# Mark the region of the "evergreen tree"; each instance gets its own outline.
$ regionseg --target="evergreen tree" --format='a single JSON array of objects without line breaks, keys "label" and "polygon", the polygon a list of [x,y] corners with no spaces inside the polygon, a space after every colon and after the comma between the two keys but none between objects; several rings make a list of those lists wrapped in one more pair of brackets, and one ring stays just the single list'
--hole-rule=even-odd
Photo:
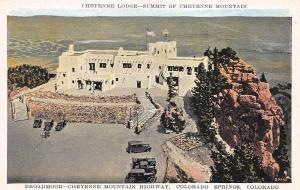
[{"label": "evergreen tree", "polygon": [[237,54],[232,48],[228,47],[226,48],[225,48],[220,51],[218,57],[219,55],[219,62],[223,65],[228,65],[230,62],[230,60],[238,61],[239,59],[236,54]]},{"label": "evergreen tree", "polygon": [[253,148],[254,147],[247,143],[243,145],[235,148],[233,161],[232,164],[232,175],[235,182],[243,183],[258,182],[264,182],[265,180],[265,174],[262,172],[260,164],[259,158],[256,157],[253,152]]},{"label": "evergreen tree", "polygon": [[212,174],[211,181],[214,182],[232,183],[230,182],[240,183],[266,182],[267,178],[261,168],[260,161],[261,157],[256,157],[253,152],[253,147],[246,143],[247,144],[235,148],[233,154],[228,154],[225,150],[218,148],[218,151],[213,151],[212,156],[215,166],[211,168],[212,170]]},{"label": "evergreen tree", "polygon": [[196,85],[192,90],[192,98],[191,96],[192,106],[194,112],[198,119],[198,125],[203,136],[207,144],[208,142],[213,143],[214,138],[215,134],[215,130],[212,126],[213,118],[214,118],[213,107],[212,97],[211,92],[209,78],[207,77],[207,73],[204,67],[204,66],[203,62],[198,66],[198,70],[195,81]]},{"label": "evergreen tree", "polygon": [[177,91],[176,93],[177,89],[175,87],[175,83],[172,76],[172,73],[170,73],[170,77],[168,77],[168,82],[167,80],[168,88],[168,96],[167,101],[169,101],[177,95]]},{"label": "evergreen tree", "polygon": [[43,68],[39,66],[32,66],[25,64],[12,68],[8,68],[8,87],[10,90],[14,86],[18,87],[22,87],[26,86],[30,88],[33,88],[42,84],[46,83],[50,78],[47,69]]},{"label": "evergreen tree", "polygon": [[263,72],[260,78],[260,81],[263,82],[267,83],[267,81],[264,73]]},{"label": "evergreen tree", "polygon": [[280,169],[279,176],[283,176],[283,172],[288,170],[290,167],[290,162],[289,160],[287,147],[286,140],[286,131],[285,126],[281,126],[280,129],[280,140],[278,148],[274,151],[273,156],[275,160],[279,163],[280,167]]},{"label": "evergreen tree", "polygon": [[220,183],[231,183],[235,182],[232,175],[231,176],[232,170],[231,172],[232,164],[231,162],[233,157],[228,153],[224,150],[220,150],[219,148],[219,151],[212,151],[212,158],[214,162],[214,167],[211,167],[212,174],[211,178],[211,182]]}]

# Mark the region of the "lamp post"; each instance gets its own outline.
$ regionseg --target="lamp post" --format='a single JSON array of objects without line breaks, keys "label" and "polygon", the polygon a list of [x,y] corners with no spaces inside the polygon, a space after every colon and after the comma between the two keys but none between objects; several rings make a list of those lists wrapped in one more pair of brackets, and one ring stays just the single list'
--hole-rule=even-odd
[{"label": "lamp post", "polygon": [[140,133],[139,128],[139,124],[138,117],[139,111],[136,111],[137,115],[137,125],[135,131],[136,134],[139,134]]},{"label": "lamp post", "polygon": [[139,117],[138,113],[139,115],[139,111],[135,112],[137,113],[137,128],[139,124],[138,118],[139,120],[138,116]]},{"label": "lamp post", "polygon": [[129,118],[130,116],[129,120],[131,121],[131,106],[129,109]]}]

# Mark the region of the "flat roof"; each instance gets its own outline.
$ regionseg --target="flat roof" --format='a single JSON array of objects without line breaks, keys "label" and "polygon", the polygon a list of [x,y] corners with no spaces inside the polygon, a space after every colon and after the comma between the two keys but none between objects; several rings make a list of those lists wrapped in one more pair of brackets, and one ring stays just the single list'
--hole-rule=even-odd
[{"label": "flat roof", "polygon": [[138,144],[147,144],[149,143],[145,143],[142,141],[130,141],[127,143],[131,145]]}]

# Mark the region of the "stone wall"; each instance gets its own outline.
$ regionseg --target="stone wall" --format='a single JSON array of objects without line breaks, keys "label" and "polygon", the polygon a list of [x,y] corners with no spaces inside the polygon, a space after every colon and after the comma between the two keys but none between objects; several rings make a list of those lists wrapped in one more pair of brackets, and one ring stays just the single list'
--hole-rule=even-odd
[{"label": "stone wall", "polygon": [[129,120],[130,108],[132,113],[135,113],[139,107],[138,105],[122,106],[117,105],[111,106],[104,106],[94,105],[86,106],[88,105],[60,104],[56,104],[52,103],[29,100],[28,103],[29,110],[32,117],[37,116],[44,118],[50,118],[56,121],[63,119],[67,120],[69,122],[97,123],[101,124],[102,123],[114,123],[125,124]]}]

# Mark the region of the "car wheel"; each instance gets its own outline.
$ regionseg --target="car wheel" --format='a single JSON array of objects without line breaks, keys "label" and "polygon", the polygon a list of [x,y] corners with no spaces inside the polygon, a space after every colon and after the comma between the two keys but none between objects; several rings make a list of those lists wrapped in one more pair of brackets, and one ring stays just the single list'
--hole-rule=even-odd
[{"label": "car wheel", "polygon": [[129,177],[128,182],[130,183],[134,183],[135,182],[135,178],[133,177]]},{"label": "car wheel", "polygon": [[150,183],[154,183],[156,181],[155,177],[151,177],[149,178],[148,179],[149,184]]}]

